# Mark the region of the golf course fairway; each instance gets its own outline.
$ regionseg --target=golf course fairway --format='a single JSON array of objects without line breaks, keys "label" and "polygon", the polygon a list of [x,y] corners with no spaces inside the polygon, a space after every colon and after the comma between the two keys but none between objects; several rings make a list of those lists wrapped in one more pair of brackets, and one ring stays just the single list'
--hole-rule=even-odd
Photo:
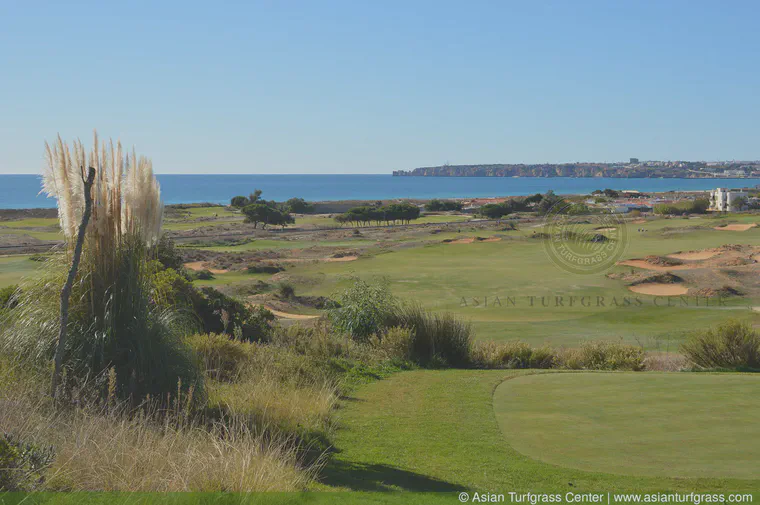
[{"label": "golf course fairway", "polygon": [[760,454],[760,403],[756,400],[760,394],[760,376],[744,374],[665,373],[552,373],[517,377],[502,383],[494,393],[494,410],[503,434],[510,445],[520,453],[536,460],[569,468],[625,475],[682,477],[751,479],[758,477]]}]

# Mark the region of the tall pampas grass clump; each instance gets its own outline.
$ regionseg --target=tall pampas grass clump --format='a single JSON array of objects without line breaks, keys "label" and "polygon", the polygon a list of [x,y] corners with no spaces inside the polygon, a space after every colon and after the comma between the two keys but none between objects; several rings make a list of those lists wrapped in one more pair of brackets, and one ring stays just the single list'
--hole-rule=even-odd
[{"label": "tall pampas grass clump", "polygon": [[64,369],[69,379],[96,384],[106,374],[116,375],[116,396],[135,400],[150,395],[155,398],[177,391],[178,382],[185,389],[193,388],[197,397],[202,391],[202,380],[189,350],[180,338],[193,329],[171,310],[152,303],[152,267],[153,247],[160,239],[163,214],[160,187],[154,175],[151,161],[134,153],[125,154],[120,143],[100,142],[96,134],[89,154],[79,140],[69,146],[58,137],[53,145],[45,145],[47,167],[43,174],[42,191],[57,200],[60,226],[68,245],[51,264],[49,276],[23,288],[17,308],[0,332],[0,346],[46,367],[54,351],[59,327],[57,297],[61,284],[61,272],[74,247],[84,209],[85,187],[83,176],[90,166],[96,174],[92,190],[92,215],[87,229],[80,267],[72,291],[64,354]]}]

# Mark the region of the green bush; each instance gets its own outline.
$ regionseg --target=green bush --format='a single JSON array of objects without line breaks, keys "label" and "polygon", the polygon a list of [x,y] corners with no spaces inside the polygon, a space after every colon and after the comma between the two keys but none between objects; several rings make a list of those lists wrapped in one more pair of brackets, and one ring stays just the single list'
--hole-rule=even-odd
[{"label": "green bush", "polygon": [[282,299],[292,299],[295,295],[295,289],[293,285],[287,282],[280,282],[277,286],[277,292],[278,296]]},{"label": "green bush", "polygon": [[605,341],[584,341],[579,348],[566,350],[558,355],[557,362],[560,367],[577,370],[621,370],[640,371],[645,368],[644,359],[644,352],[642,348],[618,342]]},{"label": "green bush", "polygon": [[44,483],[44,472],[54,459],[54,453],[52,448],[45,448],[25,442],[7,433],[3,433],[0,437],[0,491],[12,492],[27,491],[33,491]]},{"label": "green bush", "polygon": [[532,348],[529,344],[517,340],[505,342],[475,342],[472,353],[472,361],[475,366],[483,368],[502,368],[513,369],[534,368],[539,369],[552,368],[555,364],[556,354],[551,347]]},{"label": "green bush", "polygon": [[412,360],[413,345],[414,333],[411,329],[402,327],[391,327],[382,333],[373,337],[371,340],[372,345],[380,350],[392,359],[397,359],[403,361],[408,361]]},{"label": "green bush", "polygon": [[397,306],[395,311],[386,319],[386,325],[406,328],[412,331],[411,358],[423,366],[441,366],[445,364],[455,367],[467,366],[470,362],[473,331],[471,325],[462,321],[450,313],[435,313],[426,311],[417,303]]},{"label": "green bush", "polygon": [[358,278],[353,278],[353,283],[351,287],[333,297],[338,302],[329,312],[329,317],[335,328],[350,335],[355,340],[366,341],[373,335],[378,333],[387,326],[388,321],[398,304],[394,296],[390,292],[387,280],[383,280],[370,284]]},{"label": "green bush", "polygon": [[217,380],[228,381],[236,378],[244,364],[249,360],[253,347],[248,343],[231,339],[228,335],[213,334],[197,334],[188,338],[187,342],[200,359],[206,375]]},{"label": "green bush", "polygon": [[4,309],[10,309],[16,306],[18,302],[18,295],[19,285],[12,285],[0,289],[0,312]]},{"label": "green bush", "polygon": [[751,324],[734,320],[723,323],[714,328],[693,333],[682,346],[682,351],[689,361],[699,368],[707,369],[716,368],[743,369],[760,369],[760,333],[752,329]]}]

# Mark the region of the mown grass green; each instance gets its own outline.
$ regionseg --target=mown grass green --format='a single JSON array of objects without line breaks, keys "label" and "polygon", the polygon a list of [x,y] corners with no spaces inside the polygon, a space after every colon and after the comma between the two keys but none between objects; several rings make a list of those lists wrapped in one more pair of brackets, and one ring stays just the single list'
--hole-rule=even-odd
[{"label": "mown grass green", "polygon": [[760,393],[760,381],[756,376],[744,374],[672,373],[572,373],[531,375],[506,381],[497,388],[494,395],[494,410],[505,438],[515,450],[535,460],[568,468],[626,475],[685,477],[709,477],[754,479],[758,477],[756,464],[760,457],[760,405],[754,400]]}]

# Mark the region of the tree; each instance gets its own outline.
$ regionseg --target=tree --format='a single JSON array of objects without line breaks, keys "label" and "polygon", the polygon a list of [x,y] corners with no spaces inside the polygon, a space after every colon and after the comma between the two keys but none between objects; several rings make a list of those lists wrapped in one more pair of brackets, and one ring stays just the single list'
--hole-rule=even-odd
[{"label": "tree", "polygon": [[425,204],[425,210],[432,212],[447,211],[461,211],[464,205],[460,202],[454,201],[445,201],[437,199],[433,199]]},{"label": "tree", "polygon": [[314,206],[305,201],[303,198],[291,198],[284,203],[285,210],[292,213],[305,214],[314,212]]},{"label": "tree", "polygon": [[257,203],[259,200],[261,196],[262,192],[263,191],[259,189],[255,189],[254,192],[249,195],[248,202],[250,204]]},{"label": "tree", "polygon": [[262,228],[266,228],[267,225],[272,225],[284,227],[295,222],[294,218],[289,214],[264,203],[254,203],[243,208],[242,212],[246,217],[245,222],[254,224],[254,228],[257,228],[259,223],[262,223]]},{"label": "tree", "polygon": [[237,208],[242,208],[249,204],[249,199],[244,196],[236,196],[231,199],[231,206]]}]

